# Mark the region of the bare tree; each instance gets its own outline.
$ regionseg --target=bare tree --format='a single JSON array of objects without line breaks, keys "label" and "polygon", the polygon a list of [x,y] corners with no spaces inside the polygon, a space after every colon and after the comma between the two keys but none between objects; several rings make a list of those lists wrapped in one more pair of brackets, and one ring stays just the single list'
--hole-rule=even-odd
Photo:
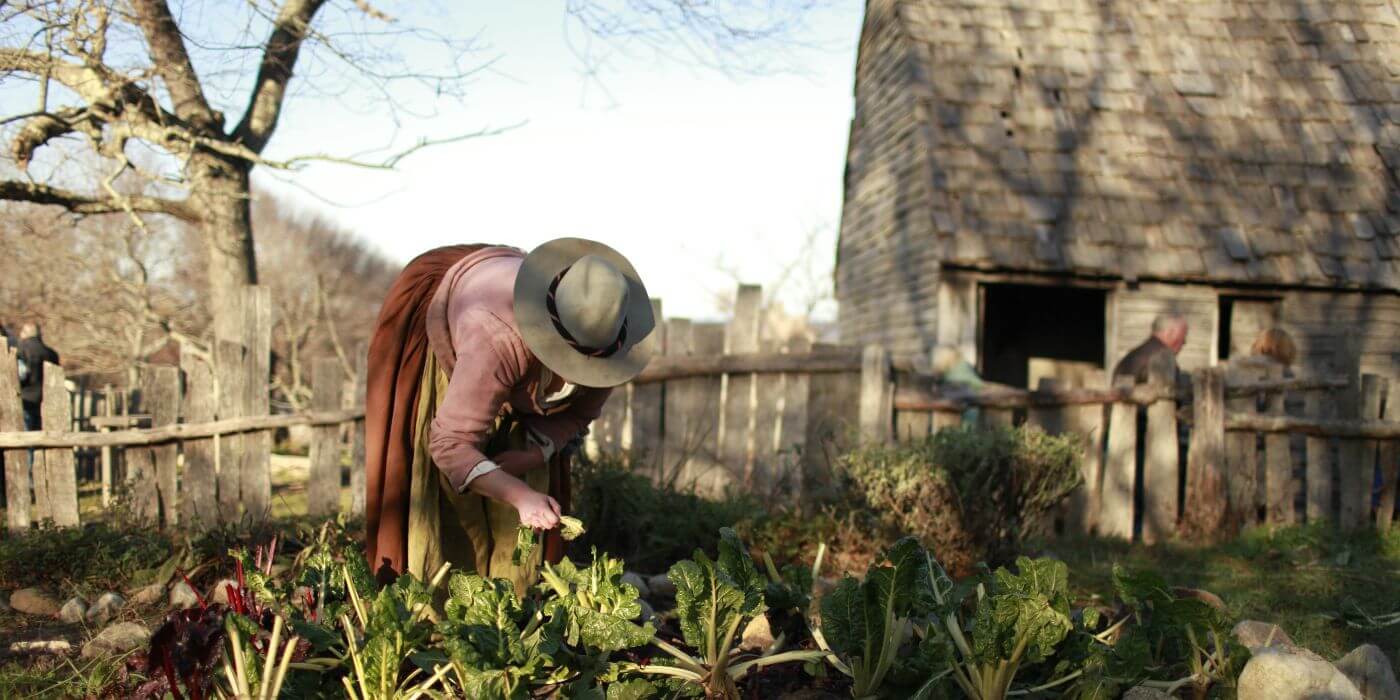
[{"label": "bare tree", "polygon": [[[819,316],[834,299],[833,275],[834,261],[834,231],[830,225],[811,225],[794,237],[773,240],[761,236],[758,243],[767,250],[759,258],[778,262],[776,269],[761,281],[764,293],[763,305],[765,309],[783,308],[784,312],[798,318],[809,319]],[[733,283],[727,288],[709,291],[722,311],[732,310],[734,285],[748,281],[739,264],[721,252],[715,256],[712,267]]]}]

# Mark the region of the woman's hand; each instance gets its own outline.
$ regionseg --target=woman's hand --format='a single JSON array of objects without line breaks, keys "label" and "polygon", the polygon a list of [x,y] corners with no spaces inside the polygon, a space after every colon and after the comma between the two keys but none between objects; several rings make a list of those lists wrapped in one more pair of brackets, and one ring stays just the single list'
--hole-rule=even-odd
[{"label": "woman's hand", "polygon": [[506,472],[518,478],[523,478],[530,472],[546,466],[542,451],[537,447],[532,447],[516,450],[510,450],[497,455],[491,459]]},{"label": "woman's hand", "polygon": [[541,530],[548,530],[558,526],[561,509],[558,503],[552,497],[529,488],[517,493],[511,504],[517,508],[520,522],[524,525]]}]

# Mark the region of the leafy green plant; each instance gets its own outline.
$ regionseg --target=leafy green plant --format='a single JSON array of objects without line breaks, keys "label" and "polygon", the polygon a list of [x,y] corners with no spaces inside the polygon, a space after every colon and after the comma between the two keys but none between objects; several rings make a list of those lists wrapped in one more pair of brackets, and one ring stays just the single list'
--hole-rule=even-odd
[{"label": "leafy green plant", "polygon": [[781,648],[786,639],[795,639],[806,631],[806,620],[814,592],[814,584],[820,573],[826,550],[826,543],[820,543],[811,567],[806,567],[795,564],[786,564],[780,571],[769,554],[765,551],[762,556],[768,580],[764,590],[764,600],[770,628],[778,633],[772,647]]},{"label": "leafy green plant", "polygon": [[[528,561],[538,541],[539,534],[535,529],[521,524],[517,530],[517,541],[512,556],[512,564],[519,566]],[[558,525],[562,538],[566,541],[572,541],[584,534],[585,530],[582,520],[569,516],[560,516]]]},{"label": "leafy green plant", "polygon": [[362,597],[348,569],[344,574],[351,602],[351,612],[339,617],[346,651],[342,664],[349,666],[350,673],[341,679],[347,696],[355,700],[412,700],[425,694],[451,670],[441,664],[429,665],[430,671],[425,672],[423,663],[410,670],[405,669],[408,660],[433,659],[423,656],[434,627],[427,622],[432,612],[431,604],[433,593],[448,573],[448,565],[444,564],[426,586],[410,574],[405,574],[392,584],[382,588],[371,598]]},{"label": "leafy green plant", "polygon": [[[837,670],[853,679],[852,696],[857,699],[876,698],[885,690],[885,682],[903,656],[921,659],[936,651],[930,646],[917,644],[911,649],[916,626],[930,610],[930,558],[914,538],[906,537],[893,544],[867,571],[864,580],[847,577],[841,580],[833,591],[821,599],[821,625],[813,633],[819,645],[829,654],[828,660]],[[923,697],[924,691],[915,691],[914,697]]]},{"label": "leafy green plant", "polygon": [[680,561],[671,567],[668,574],[676,589],[676,613],[685,643],[697,653],[691,654],[658,637],[653,643],[673,658],[675,665],[652,664],[640,669],[644,673],[668,676],[699,685],[707,697],[735,700],[739,697],[736,683],[757,668],[781,663],[815,661],[825,655],[818,651],[794,651],[768,654],[738,661],[734,641],[742,625],[764,611],[764,580],[733,529],[723,528],[720,532],[717,557],[713,560],[697,549],[692,559]]},{"label": "leafy green plant", "polygon": [[544,688],[558,687],[568,680],[571,670],[556,660],[564,649],[565,619],[545,617],[531,601],[518,599],[510,582],[455,573],[450,580],[446,614],[438,629],[443,638],[443,648],[459,689],[467,697],[488,699],[525,698]]}]

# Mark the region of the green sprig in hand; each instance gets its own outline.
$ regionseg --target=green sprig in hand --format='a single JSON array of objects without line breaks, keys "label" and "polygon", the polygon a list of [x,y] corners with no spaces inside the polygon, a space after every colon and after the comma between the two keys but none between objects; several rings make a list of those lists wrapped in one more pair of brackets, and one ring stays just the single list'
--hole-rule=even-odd
[{"label": "green sprig in hand", "polygon": [[[530,558],[538,539],[538,535],[535,529],[525,525],[520,525],[517,532],[517,540],[512,559],[513,565],[520,566]],[[575,540],[586,531],[581,520],[570,516],[560,516],[559,523],[562,538],[567,541]]]}]

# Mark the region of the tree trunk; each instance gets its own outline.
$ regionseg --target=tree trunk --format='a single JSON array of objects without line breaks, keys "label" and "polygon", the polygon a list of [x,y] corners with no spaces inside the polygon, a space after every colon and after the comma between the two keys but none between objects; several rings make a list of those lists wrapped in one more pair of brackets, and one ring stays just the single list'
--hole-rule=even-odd
[{"label": "tree trunk", "polygon": [[206,248],[209,296],[208,301],[216,337],[232,340],[240,339],[242,329],[242,314],[238,301],[243,286],[257,284],[256,260],[250,214],[250,167],[247,163],[204,152],[197,152],[189,161],[188,171],[193,184],[191,198],[204,215],[201,226]]}]

